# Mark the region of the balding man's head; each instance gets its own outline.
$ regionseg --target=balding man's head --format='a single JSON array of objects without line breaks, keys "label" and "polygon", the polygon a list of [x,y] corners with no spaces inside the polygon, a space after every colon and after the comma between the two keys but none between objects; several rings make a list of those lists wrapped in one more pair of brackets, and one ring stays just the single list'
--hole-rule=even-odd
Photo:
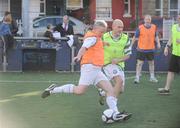
[{"label": "balding man's head", "polygon": [[144,19],[147,19],[151,20],[151,15],[146,15],[145,14]]},{"label": "balding man's head", "polygon": [[145,25],[147,26],[151,24],[151,16],[149,15],[145,15],[144,20]]},{"label": "balding man's head", "polygon": [[124,25],[122,21],[123,20],[118,19],[115,19],[112,24],[112,26],[120,26],[124,27]]},{"label": "balding man's head", "polygon": [[124,26],[123,22],[121,22],[123,21],[119,19],[115,19],[112,24],[112,29],[114,37],[115,36],[120,36],[121,32],[122,33]]},{"label": "balding man's head", "polygon": [[63,17],[63,21],[66,25],[69,21],[69,17],[66,15],[64,15]]}]

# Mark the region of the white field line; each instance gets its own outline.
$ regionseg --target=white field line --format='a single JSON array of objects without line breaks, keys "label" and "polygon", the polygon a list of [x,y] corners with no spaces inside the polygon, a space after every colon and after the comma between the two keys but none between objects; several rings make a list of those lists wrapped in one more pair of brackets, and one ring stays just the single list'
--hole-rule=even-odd
[{"label": "white field line", "polygon": [[[53,83],[66,82],[79,82],[75,80],[69,81],[53,81],[49,80],[49,81],[46,80],[42,81],[44,80],[40,81],[30,81],[26,80],[28,81],[18,80],[14,81],[8,80],[1,80],[0,83]],[[126,80],[136,78],[133,76],[129,77],[126,77]]]},{"label": "white field line", "polygon": [[[52,83],[65,82],[73,82],[71,81],[50,81],[52,80],[46,81],[47,80],[43,81],[24,81],[20,80],[22,81],[17,80],[15,81],[0,81],[0,83]],[[77,81],[72,81],[75,82]]]}]

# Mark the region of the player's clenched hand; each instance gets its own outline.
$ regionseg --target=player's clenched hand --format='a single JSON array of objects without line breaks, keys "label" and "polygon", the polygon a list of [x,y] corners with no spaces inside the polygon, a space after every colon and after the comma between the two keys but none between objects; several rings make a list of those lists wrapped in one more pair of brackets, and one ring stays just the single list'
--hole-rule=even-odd
[{"label": "player's clenched hand", "polygon": [[112,59],[112,64],[118,64],[119,63],[119,59],[115,58],[116,59]]},{"label": "player's clenched hand", "polygon": [[81,57],[77,56],[73,58],[73,62],[79,62],[81,59]]}]

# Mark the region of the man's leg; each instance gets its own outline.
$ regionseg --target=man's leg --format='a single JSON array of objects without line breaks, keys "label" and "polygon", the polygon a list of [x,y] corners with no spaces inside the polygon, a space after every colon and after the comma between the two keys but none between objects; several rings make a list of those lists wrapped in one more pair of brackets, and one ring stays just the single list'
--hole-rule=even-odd
[{"label": "man's leg", "polygon": [[50,94],[61,93],[71,93],[75,94],[80,95],[85,93],[88,87],[87,85],[80,85],[76,86],[72,84],[68,84],[56,87],[58,86],[54,84],[51,85],[46,89],[45,90],[42,94],[41,97],[44,98],[48,97]]},{"label": "man's leg", "polygon": [[136,70],[136,77],[134,81],[134,83],[137,83],[135,84],[139,83],[139,80],[142,69],[142,64],[143,66],[144,61],[137,59]]},{"label": "man's leg", "polygon": [[100,88],[103,89],[106,93],[106,102],[109,108],[115,111],[115,112],[119,112],[117,106],[117,98],[115,97],[114,90],[112,86],[109,81],[101,80],[103,81],[101,81],[96,85]]},{"label": "man's leg", "polygon": [[154,67],[154,60],[150,60],[152,61],[148,61],[149,67],[150,76],[150,80],[151,82],[155,82],[155,83],[159,81],[155,78]]},{"label": "man's leg", "polygon": [[[111,79],[111,83],[113,86],[114,92],[116,97],[117,97],[122,93],[124,92],[124,85],[122,84],[124,84],[122,76],[118,75],[119,76],[114,76],[112,80]],[[103,89],[99,88],[98,87],[98,92],[100,96],[100,97],[99,101],[100,105],[104,105],[106,94],[106,93]]]},{"label": "man's leg", "polygon": [[174,72],[172,72],[168,71],[166,82],[165,87],[163,88],[158,88],[159,93],[162,94],[169,94],[170,90],[169,92],[173,79],[174,79]]},{"label": "man's leg", "polygon": [[[105,65],[107,66],[103,67],[103,72],[110,81],[111,83],[111,85],[113,85],[114,92],[116,97],[118,97],[120,93],[124,91],[124,73],[121,68],[122,67],[117,66],[119,65],[108,64],[110,65]],[[106,92],[100,88],[98,90],[100,96],[99,103],[102,105],[104,105],[105,100]]]},{"label": "man's leg", "polygon": [[112,86],[109,81],[100,81],[97,86],[101,88],[105,91],[106,91],[106,97],[107,95],[106,100],[106,102],[109,108],[113,110],[114,110],[115,114],[114,119],[116,121],[124,120],[128,120],[132,115],[131,113],[122,113],[124,112],[120,113],[118,110],[117,103],[117,98],[115,97],[114,90]]},{"label": "man's leg", "polygon": [[172,82],[174,78],[174,72],[168,72],[167,77],[165,88],[166,90],[170,90],[170,87]]},{"label": "man's leg", "polygon": [[115,95],[117,98],[120,94],[121,93],[124,91],[124,86],[123,88],[124,84],[123,86],[123,81],[121,77],[122,76],[117,75],[119,76],[116,76],[113,78],[114,82],[114,89]]}]

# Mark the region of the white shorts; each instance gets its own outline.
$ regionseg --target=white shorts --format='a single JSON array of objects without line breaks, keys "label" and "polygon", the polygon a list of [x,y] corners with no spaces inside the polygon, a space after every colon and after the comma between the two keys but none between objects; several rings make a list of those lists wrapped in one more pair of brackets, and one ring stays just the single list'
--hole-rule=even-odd
[{"label": "white shorts", "polygon": [[112,81],[113,77],[118,76],[120,76],[123,81],[123,87],[125,84],[125,78],[124,71],[117,65],[113,64],[109,64],[105,66],[104,65],[103,70],[106,76],[110,81],[111,79]]},{"label": "white shorts", "polygon": [[86,86],[91,85],[97,85],[98,83],[99,82],[103,80],[108,81],[107,77],[105,75],[102,71],[102,68],[101,67],[90,64],[83,64],[81,67],[81,73],[79,83],[79,85],[88,85]]}]

